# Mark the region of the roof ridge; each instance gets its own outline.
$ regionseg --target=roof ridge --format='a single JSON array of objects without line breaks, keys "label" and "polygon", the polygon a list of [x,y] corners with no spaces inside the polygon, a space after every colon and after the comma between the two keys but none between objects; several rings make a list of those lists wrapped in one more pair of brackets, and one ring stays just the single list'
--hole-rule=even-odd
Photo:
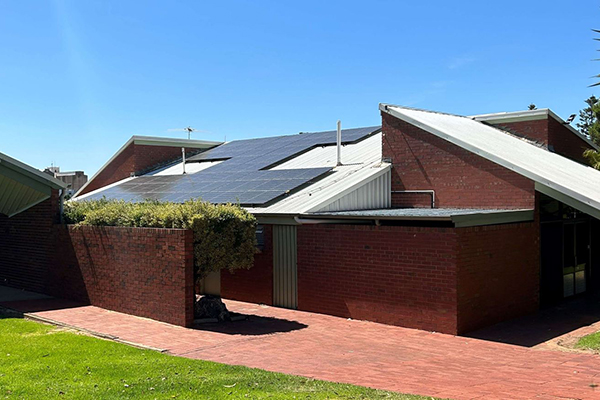
[{"label": "roof ridge", "polygon": [[437,111],[418,108],[414,107],[397,105],[393,104],[384,103],[380,103],[380,107],[384,107],[385,108],[390,107],[394,107],[408,110],[425,112],[433,114],[447,115],[451,116],[464,118],[469,119],[473,119],[469,117],[462,115],[444,112]]},{"label": "roof ridge", "polygon": [[[301,132],[290,134],[279,135],[271,136],[265,136],[249,138],[232,140],[227,142],[221,143],[224,144],[242,141],[260,140],[269,139],[273,139],[287,137],[294,137],[302,135],[317,134],[321,134],[325,133],[336,132],[335,130],[330,130],[326,131],[306,132]],[[374,129],[373,132],[376,130],[381,128],[381,125],[375,125],[371,126],[357,127],[350,128],[346,128],[342,129],[342,133],[345,131],[355,130],[362,129]]]}]

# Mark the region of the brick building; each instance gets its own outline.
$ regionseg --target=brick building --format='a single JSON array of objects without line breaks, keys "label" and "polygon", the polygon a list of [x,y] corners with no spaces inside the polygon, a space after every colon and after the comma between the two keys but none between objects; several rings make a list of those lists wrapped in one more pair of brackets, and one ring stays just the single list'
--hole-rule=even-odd
[{"label": "brick building", "polygon": [[341,131],[339,140],[335,131],[208,144],[183,160],[171,150],[158,154],[136,145],[134,138],[86,184],[76,200],[107,197],[139,202],[147,198],[176,201],[199,197],[215,203],[237,202],[256,215],[260,224],[260,249],[253,269],[211,276],[204,282],[203,291],[228,298],[456,334],[535,311],[542,306],[594,291],[599,285],[596,239],[600,209],[600,173],[582,164],[584,149],[596,147],[548,109],[464,117],[381,104],[382,126]]},{"label": "brick building", "polygon": [[67,187],[64,183],[36,169],[6,155],[0,153],[0,284],[40,292],[45,292],[48,271],[52,266],[53,245],[52,228],[60,219],[61,195]]}]

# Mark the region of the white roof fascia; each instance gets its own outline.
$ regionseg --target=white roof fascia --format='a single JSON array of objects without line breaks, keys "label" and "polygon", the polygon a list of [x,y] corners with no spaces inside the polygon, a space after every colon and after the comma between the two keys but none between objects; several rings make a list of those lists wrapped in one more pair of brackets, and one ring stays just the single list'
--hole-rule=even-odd
[{"label": "white roof fascia", "polygon": [[534,214],[534,210],[506,210],[505,212],[499,213],[486,213],[467,215],[457,215],[452,217],[452,221],[457,228],[464,227],[491,225],[534,221],[535,216]]},{"label": "white roof fascia", "polygon": [[[467,117],[425,111],[384,104],[380,104],[380,110],[409,123],[506,168],[514,171],[536,182],[536,188],[540,188],[543,194],[546,187],[546,192],[559,193],[571,199],[571,204],[577,204],[577,208],[600,219],[600,171],[585,166],[554,153],[539,148],[510,135],[506,135],[503,131]],[[428,123],[418,119],[417,113],[423,113],[426,118],[428,115],[441,116],[450,120],[446,122],[462,124],[465,129],[456,128],[456,132],[450,132],[436,127],[435,120]],[[485,142],[480,138],[470,137],[467,129],[475,128],[485,136]]]},{"label": "white roof fascia", "polygon": [[501,121],[505,123],[540,120],[551,117],[564,126],[572,133],[584,141],[590,146],[596,150],[600,150],[600,146],[597,145],[588,138],[575,129],[571,124],[567,124],[566,122],[550,109],[547,108],[543,109],[512,112],[495,113],[476,115],[468,117],[478,121],[487,122],[497,122]]},{"label": "white roof fascia", "polygon": [[549,113],[549,109],[538,109],[532,110],[510,112],[492,113],[468,116],[468,118],[474,119],[480,121],[502,121],[506,123],[515,122],[525,121],[540,120],[547,119]]},{"label": "white roof fascia", "polygon": [[214,147],[218,145],[223,144],[223,142],[186,139],[174,138],[155,137],[149,136],[134,136],[129,140],[139,145],[162,146],[176,147],[197,148],[207,148]]},{"label": "white roof fascia", "polygon": [[223,142],[193,140],[173,138],[168,138],[145,136],[136,136],[134,135],[95,173],[75,194],[74,197],[77,197],[79,193],[85,189],[97,176],[121,154],[128,146],[132,144],[156,146],[164,146],[177,147],[179,146],[189,148],[204,148],[208,149],[222,144]]},{"label": "white roof fascia", "polygon": [[37,181],[43,184],[50,186],[55,189],[63,189],[67,187],[67,184],[57,179],[50,175],[36,169],[9,156],[0,152],[0,162],[6,167],[20,173],[25,174],[32,179]]}]

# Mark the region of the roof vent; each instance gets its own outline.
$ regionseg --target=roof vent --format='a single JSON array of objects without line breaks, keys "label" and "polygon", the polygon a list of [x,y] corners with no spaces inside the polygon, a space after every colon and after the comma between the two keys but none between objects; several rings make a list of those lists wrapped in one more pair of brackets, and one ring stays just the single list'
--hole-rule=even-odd
[{"label": "roof vent", "polygon": [[337,166],[341,166],[342,165],[341,158],[341,122],[339,119],[337,122]]}]

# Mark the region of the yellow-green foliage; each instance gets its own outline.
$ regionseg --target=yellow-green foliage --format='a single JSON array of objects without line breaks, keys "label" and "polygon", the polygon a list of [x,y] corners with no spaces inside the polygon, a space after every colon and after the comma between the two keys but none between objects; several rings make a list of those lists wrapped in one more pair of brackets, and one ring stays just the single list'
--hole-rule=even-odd
[{"label": "yellow-green foliage", "polygon": [[257,223],[253,215],[237,205],[230,204],[216,205],[198,200],[191,200],[182,204],[168,202],[148,201],[137,203],[102,199],[93,201],[72,201],[65,204],[64,216],[67,223],[85,225],[192,229],[194,233],[194,260],[197,279],[201,278],[210,272],[226,269],[250,268],[253,264],[256,243],[255,232]]}]

